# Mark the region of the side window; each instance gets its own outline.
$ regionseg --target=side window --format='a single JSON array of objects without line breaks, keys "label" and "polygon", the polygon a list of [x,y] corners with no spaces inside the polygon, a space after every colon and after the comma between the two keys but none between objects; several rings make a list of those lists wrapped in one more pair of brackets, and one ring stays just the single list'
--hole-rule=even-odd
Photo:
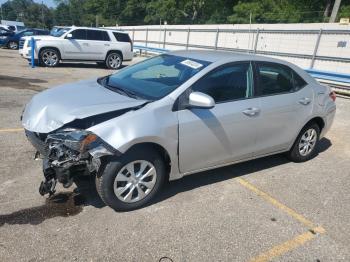
[{"label": "side window", "polygon": [[32,31],[27,31],[23,33],[23,36],[30,36],[34,35],[34,32]]},{"label": "side window", "polygon": [[110,39],[107,32],[106,31],[94,30],[87,30],[87,40],[104,41],[110,41]]},{"label": "side window", "polygon": [[122,42],[131,42],[131,40],[128,34],[123,33],[113,32],[113,34],[115,37],[117,41]]},{"label": "side window", "polygon": [[289,67],[282,65],[274,63],[265,63],[257,62],[257,70],[259,85],[259,95],[265,96],[266,95],[270,95],[290,92],[294,91],[294,84],[292,71]]},{"label": "side window", "polygon": [[292,71],[294,83],[294,91],[297,91],[301,89],[305,86],[307,85],[306,81],[300,76],[296,73],[297,72]]},{"label": "side window", "polygon": [[248,98],[252,96],[253,88],[253,80],[251,64],[248,62],[244,62],[237,64],[239,63],[225,65],[218,68],[210,72],[195,83],[192,87],[192,91],[197,91],[202,92],[211,96],[217,103],[222,102]]},{"label": "side window", "polygon": [[78,30],[74,30],[72,33],[72,37],[73,39],[82,40],[86,40],[86,30],[84,29],[76,29]]}]

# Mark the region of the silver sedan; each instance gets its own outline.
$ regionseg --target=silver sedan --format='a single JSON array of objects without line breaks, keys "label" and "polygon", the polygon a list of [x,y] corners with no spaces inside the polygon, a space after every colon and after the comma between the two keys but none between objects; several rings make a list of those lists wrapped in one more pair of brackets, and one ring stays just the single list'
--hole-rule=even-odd
[{"label": "silver sedan", "polygon": [[78,82],[49,89],[36,95],[25,108],[22,118],[27,137],[38,151],[36,156],[43,159],[44,179],[40,186],[40,194],[54,194],[57,180],[68,188],[79,175],[95,175],[97,189],[103,201],[116,210],[131,210],[149,203],[167,180],[174,180],[193,173],[265,156],[284,152],[291,161],[300,162],[309,160],[316,155],[318,142],[330,128],[336,111],[335,95],[329,88],[319,84],[303,70],[288,62],[259,56],[216,51],[176,51],[151,58],[123,69],[114,74],[101,78]]}]

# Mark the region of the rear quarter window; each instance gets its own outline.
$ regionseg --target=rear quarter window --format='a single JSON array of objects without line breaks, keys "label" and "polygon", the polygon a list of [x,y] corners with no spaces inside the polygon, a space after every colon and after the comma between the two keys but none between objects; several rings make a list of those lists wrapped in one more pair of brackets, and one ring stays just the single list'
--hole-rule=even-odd
[{"label": "rear quarter window", "polygon": [[307,82],[299,75],[293,70],[292,70],[294,86],[294,91],[297,91],[301,89],[307,85]]},{"label": "rear quarter window", "polygon": [[113,32],[113,34],[118,42],[131,42],[131,40],[128,34],[122,33]]}]

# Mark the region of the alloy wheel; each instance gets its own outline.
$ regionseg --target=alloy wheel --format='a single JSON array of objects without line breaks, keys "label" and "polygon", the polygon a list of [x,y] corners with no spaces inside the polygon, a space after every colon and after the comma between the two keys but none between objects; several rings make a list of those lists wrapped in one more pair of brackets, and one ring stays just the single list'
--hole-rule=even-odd
[{"label": "alloy wheel", "polygon": [[110,55],[108,59],[108,63],[110,67],[111,68],[115,69],[119,68],[121,64],[121,60],[120,56],[116,54],[111,54],[113,55]]},{"label": "alloy wheel", "polygon": [[17,49],[18,48],[18,44],[15,42],[10,42],[9,45],[10,49]]},{"label": "alloy wheel", "polygon": [[157,173],[155,168],[153,164],[145,160],[138,160],[129,163],[122,167],[115,178],[113,188],[115,194],[120,201],[127,203],[131,203],[139,201],[143,199],[151,192],[155,185],[157,178]]},{"label": "alloy wheel", "polygon": [[302,136],[301,136],[298,147],[300,155],[305,156],[309,155],[313,150],[316,144],[317,140],[317,133],[315,129],[311,128],[307,130],[306,131]]},{"label": "alloy wheel", "polygon": [[55,66],[58,62],[58,56],[56,52],[49,50],[45,51],[44,51],[42,55],[42,60],[46,66]]}]

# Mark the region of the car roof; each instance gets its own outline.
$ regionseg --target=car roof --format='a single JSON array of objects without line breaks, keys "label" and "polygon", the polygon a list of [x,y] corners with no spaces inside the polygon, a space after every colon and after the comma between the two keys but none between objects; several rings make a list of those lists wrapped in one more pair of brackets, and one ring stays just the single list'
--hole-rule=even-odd
[{"label": "car roof", "polygon": [[95,30],[100,30],[109,31],[121,33],[128,34],[127,32],[118,30],[117,29],[105,28],[101,27],[103,28],[99,27],[101,28],[93,27],[85,27],[75,26],[71,26],[67,28],[76,29],[80,29]]},{"label": "car roof", "polygon": [[238,61],[248,60],[249,61],[253,60],[257,60],[269,62],[274,62],[281,63],[285,64],[286,62],[282,60],[271,58],[269,57],[246,53],[241,53],[228,51],[210,50],[183,50],[179,51],[172,51],[167,54],[181,56],[183,57],[195,59],[202,60],[210,62],[227,61],[227,60]]}]

